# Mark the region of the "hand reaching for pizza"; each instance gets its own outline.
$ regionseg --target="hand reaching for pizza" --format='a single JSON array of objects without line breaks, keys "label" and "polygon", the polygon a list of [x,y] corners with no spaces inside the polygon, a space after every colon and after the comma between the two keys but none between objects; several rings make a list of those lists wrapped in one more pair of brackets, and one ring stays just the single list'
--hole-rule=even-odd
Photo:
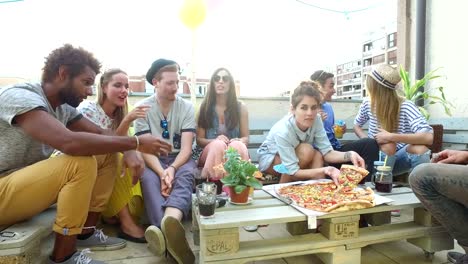
[{"label": "hand reaching for pizza", "polygon": [[[371,207],[375,205],[374,192],[368,187],[365,189],[355,188],[358,184],[369,172],[365,169],[350,165],[344,164],[339,171],[333,167],[323,167],[324,174],[331,177],[335,183],[328,181],[320,181],[309,184],[291,184],[280,188],[277,193],[281,196],[289,198],[295,204],[299,206],[321,212],[339,212],[367,208]],[[338,181],[340,185],[336,184],[335,177],[339,173]]]},{"label": "hand reaching for pizza", "polygon": [[353,165],[358,167],[366,169],[365,168],[365,162],[363,158],[357,153],[353,151],[349,151],[345,153],[345,158],[347,153],[348,155],[349,161],[351,161]]},{"label": "hand reaching for pizza", "polygon": [[330,177],[334,182],[337,186],[339,186],[339,182],[338,179],[340,175],[340,170],[332,166],[327,166],[329,167],[324,167],[324,173],[325,175]]}]

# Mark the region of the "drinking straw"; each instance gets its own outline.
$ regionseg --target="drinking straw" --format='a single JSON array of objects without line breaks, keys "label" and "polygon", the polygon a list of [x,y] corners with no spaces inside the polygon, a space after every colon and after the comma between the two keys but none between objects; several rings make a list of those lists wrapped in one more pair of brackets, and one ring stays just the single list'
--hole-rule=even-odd
[{"label": "drinking straw", "polygon": [[[384,160],[384,165],[382,166],[386,166],[387,158],[388,160],[388,156],[387,154]],[[380,183],[383,179],[383,172],[381,172],[380,181]]]},{"label": "drinking straw", "polygon": [[383,178],[383,172],[381,172],[380,175],[380,180],[378,181],[382,182]]}]

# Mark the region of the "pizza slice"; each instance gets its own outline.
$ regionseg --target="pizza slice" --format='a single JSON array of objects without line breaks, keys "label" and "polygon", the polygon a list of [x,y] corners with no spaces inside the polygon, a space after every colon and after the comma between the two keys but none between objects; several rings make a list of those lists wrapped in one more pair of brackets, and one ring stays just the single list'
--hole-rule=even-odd
[{"label": "pizza slice", "polygon": [[367,200],[353,200],[351,201],[342,201],[335,204],[331,206],[326,208],[325,211],[330,213],[333,212],[343,212],[348,211],[361,209],[370,208],[374,206],[374,203]]},{"label": "pizza slice", "polygon": [[369,172],[366,170],[357,166],[349,165],[344,164],[343,166],[342,164],[340,171],[340,175],[338,179],[338,181],[341,186],[340,187],[340,191],[344,192],[353,190],[359,183],[363,179],[367,176]]}]

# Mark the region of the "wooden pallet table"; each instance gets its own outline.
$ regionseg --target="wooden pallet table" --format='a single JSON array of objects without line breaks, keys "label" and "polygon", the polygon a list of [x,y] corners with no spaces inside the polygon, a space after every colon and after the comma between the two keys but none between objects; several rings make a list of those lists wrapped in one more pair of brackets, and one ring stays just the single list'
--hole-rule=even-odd
[{"label": "wooden pallet table", "polygon": [[[237,206],[228,203],[225,207],[217,208],[215,217],[210,219],[201,219],[197,208],[193,206],[193,228],[195,244],[200,244],[200,263],[239,263],[311,254],[316,254],[327,264],[361,263],[361,248],[371,244],[407,239],[407,241],[416,245],[429,253],[454,248],[453,240],[443,228],[430,215],[422,206],[409,188],[404,187],[395,189],[388,197],[395,201],[390,205],[382,205],[371,208],[347,212],[327,214],[317,217],[322,223],[319,234],[307,229],[306,216],[294,208],[273,197],[262,190],[255,191],[253,203],[245,206]],[[268,239],[257,241],[239,241],[239,228],[243,226],[267,224],[279,224],[286,224],[287,230],[292,234],[283,238]],[[399,209],[414,208],[414,221],[402,223],[390,223],[390,211]],[[359,228],[360,214],[364,216],[372,226],[364,228]]]}]

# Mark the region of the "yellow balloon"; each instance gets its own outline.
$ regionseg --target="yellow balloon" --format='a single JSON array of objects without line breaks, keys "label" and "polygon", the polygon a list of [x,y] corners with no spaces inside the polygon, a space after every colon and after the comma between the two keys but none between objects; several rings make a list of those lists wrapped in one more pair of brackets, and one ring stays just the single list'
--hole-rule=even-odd
[{"label": "yellow balloon", "polygon": [[184,3],[180,11],[180,17],[182,22],[189,28],[193,30],[197,28],[204,21],[206,14],[206,5],[204,0],[184,0]]}]

